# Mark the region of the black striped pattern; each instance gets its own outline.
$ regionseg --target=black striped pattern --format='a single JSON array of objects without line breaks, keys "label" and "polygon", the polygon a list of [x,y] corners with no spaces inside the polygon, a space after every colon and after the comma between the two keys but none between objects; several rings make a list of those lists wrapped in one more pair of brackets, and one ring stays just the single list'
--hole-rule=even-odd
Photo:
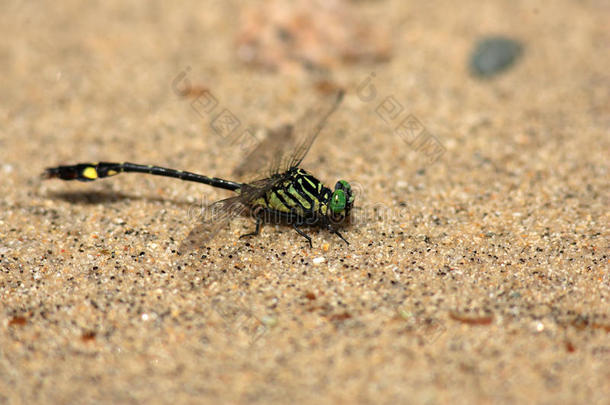
[{"label": "black striped pattern", "polygon": [[267,192],[262,201],[256,201],[262,205],[263,201],[266,208],[274,210],[306,217],[316,216],[324,206],[324,212],[331,193],[319,180],[304,170],[295,168],[290,171],[283,182]]}]

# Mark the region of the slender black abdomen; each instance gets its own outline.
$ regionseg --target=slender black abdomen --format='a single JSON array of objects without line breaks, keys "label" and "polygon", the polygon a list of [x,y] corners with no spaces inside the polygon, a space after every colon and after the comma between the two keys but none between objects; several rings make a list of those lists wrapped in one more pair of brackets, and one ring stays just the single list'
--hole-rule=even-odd
[{"label": "slender black abdomen", "polygon": [[96,163],[82,163],[74,165],[60,166],[46,169],[43,175],[46,178],[58,178],[64,180],[93,181],[98,179],[113,176],[125,172],[130,172],[143,173],[180,179],[186,181],[196,182],[233,191],[240,189],[243,184],[218,178],[205,176],[190,172],[166,168],[158,166],[136,164],[127,162],[123,163],[98,162]]}]

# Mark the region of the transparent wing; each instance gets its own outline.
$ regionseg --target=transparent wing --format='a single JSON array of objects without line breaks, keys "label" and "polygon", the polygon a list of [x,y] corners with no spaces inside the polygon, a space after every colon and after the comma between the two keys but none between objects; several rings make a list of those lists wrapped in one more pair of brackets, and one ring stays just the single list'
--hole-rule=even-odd
[{"label": "transparent wing", "polygon": [[273,173],[273,169],[279,169],[279,163],[278,159],[283,155],[283,149],[293,143],[293,125],[286,124],[278,127],[267,130],[267,136],[260,142],[256,146],[247,156],[240,165],[235,168],[233,172],[236,176],[242,176],[255,173],[263,168],[268,167],[269,171],[264,174]]},{"label": "transparent wing", "polygon": [[201,222],[193,228],[188,235],[181,243],[178,250],[179,254],[187,254],[204,246],[214,238],[219,231],[226,227],[231,220],[235,217],[244,215],[249,209],[249,204],[255,200],[263,196],[269,188],[273,187],[276,183],[282,179],[281,175],[258,180],[248,184],[244,184],[238,196],[232,197],[214,202],[203,209],[196,219]]},{"label": "transparent wing", "polygon": [[307,110],[305,114],[294,124],[294,138],[298,143],[296,147],[288,157],[282,160],[279,171],[284,172],[291,168],[299,166],[306,155],[331,114],[335,111],[342,100],[345,92],[341,90],[324,99],[315,106]]},{"label": "transparent wing", "polygon": [[239,176],[249,173],[261,172],[266,176],[282,173],[293,167],[298,166],[304,158],[329,117],[336,109],[345,93],[341,90],[321,100],[314,106],[310,108],[292,125],[285,124],[267,131],[267,136],[261,141],[235,170],[234,173]]},{"label": "transparent wing", "polygon": [[247,208],[242,202],[241,196],[235,196],[212,203],[203,209],[197,219],[200,223],[193,228],[185,239],[181,243],[178,250],[179,254],[187,254],[190,252],[195,251],[204,246],[215,237],[220,230],[226,227],[231,219],[246,212]]},{"label": "transparent wing", "polygon": [[268,190],[274,187],[278,184],[283,180],[283,176],[276,174],[270,177],[261,179],[242,185],[239,197],[243,204],[248,205],[264,195]]}]

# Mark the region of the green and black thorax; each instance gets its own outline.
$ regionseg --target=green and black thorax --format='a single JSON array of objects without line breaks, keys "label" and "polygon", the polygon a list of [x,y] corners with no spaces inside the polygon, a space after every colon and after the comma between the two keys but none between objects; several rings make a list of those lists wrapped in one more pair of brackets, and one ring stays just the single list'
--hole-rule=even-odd
[{"label": "green and black thorax", "polygon": [[261,208],[267,211],[267,214],[278,214],[278,217],[286,219],[301,220],[305,223],[314,224],[320,222],[340,222],[348,216],[354,199],[348,183],[340,180],[335,187],[335,192],[324,185],[320,180],[301,168],[295,167],[282,174],[277,174],[277,184],[270,188],[261,196],[251,202],[251,208],[255,210]]}]

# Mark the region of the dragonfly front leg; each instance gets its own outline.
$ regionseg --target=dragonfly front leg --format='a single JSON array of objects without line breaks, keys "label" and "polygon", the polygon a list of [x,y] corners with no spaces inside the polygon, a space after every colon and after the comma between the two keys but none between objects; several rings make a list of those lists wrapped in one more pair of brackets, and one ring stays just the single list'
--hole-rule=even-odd
[{"label": "dragonfly front leg", "polygon": [[340,233],[329,224],[328,226],[328,230],[332,233],[336,234],[338,236],[348,245],[349,245],[349,243]]}]

